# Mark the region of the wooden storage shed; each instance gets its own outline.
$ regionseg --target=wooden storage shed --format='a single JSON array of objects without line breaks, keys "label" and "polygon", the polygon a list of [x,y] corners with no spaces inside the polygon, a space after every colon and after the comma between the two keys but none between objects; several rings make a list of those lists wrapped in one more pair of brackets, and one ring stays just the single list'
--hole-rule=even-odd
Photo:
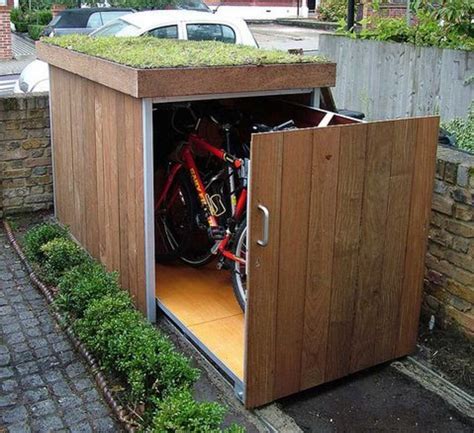
[{"label": "wooden storage shed", "polygon": [[[431,117],[362,123],[318,108],[319,89],[335,86],[335,65],[331,63],[214,68],[136,69],[45,44],[38,43],[38,56],[50,65],[50,92],[55,190],[55,210],[58,220],[68,225],[80,244],[109,268],[120,272],[122,286],[134,296],[137,306],[154,322],[159,307],[198,347],[222,369],[247,407],[254,407],[377,364],[412,353],[416,345],[439,118]],[[299,127],[295,130],[252,135],[250,190],[248,202],[248,298],[245,316],[237,306],[224,273],[211,269],[204,271],[155,264],[154,241],[154,154],[161,143],[153,143],[155,107],[173,101],[233,100],[248,110],[259,110],[276,121],[292,117]],[[261,204],[269,210],[267,246],[256,243],[262,236],[264,215],[258,210]]]}]

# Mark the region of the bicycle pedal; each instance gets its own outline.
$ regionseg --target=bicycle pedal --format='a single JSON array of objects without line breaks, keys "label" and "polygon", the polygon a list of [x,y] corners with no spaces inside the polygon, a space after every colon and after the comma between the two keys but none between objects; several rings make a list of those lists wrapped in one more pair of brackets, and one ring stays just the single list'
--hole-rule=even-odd
[{"label": "bicycle pedal", "polygon": [[224,227],[218,226],[216,227],[209,227],[208,230],[208,234],[211,239],[216,240],[223,240],[226,234],[226,231]]}]

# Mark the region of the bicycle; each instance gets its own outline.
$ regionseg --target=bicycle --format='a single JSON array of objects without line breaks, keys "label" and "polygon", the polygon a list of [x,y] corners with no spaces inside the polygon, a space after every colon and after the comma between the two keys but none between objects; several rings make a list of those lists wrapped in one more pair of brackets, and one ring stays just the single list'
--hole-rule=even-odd
[{"label": "bicycle", "polygon": [[[247,286],[246,281],[247,231],[246,209],[249,156],[249,147],[240,143],[240,153],[244,156],[236,157],[233,153],[232,133],[242,117],[240,113],[226,110],[221,107],[217,110],[207,113],[207,117],[224,133],[224,150],[217,148],[196,133],[203,117],[196,116],[192,108],[189,104],[175,106],[172,118],[173,129],[185,136],[184,140],[174,153],[169,164],[165,185],[155,204],[155,215],[157,239],[156,245],[161,247],[156,256],[158,262],[178,258],[189,265],[198,267],[206,264],[218,256],[218,269],[230,268],[234,293],[241,308],[245,311]],[[211,156],[221,164],[211,168],[206,167],[206,171],[199,170],[195,156],[200,152]],[[190,112],[193,124],[180,128],[175,123],[176,112],[183,108]],[[253,124],[252,132],[260,132],[287,129],[295,126],[292,120],[272,128],[264,124]]]},{"label": "bicycle", "polygon": [[[225,267],[226,261],[238,263],[232,270],[232,283],[236,297],[241,307],[245,309],[246,288],[244,272],[246,255],[244,250],[246,231],[239,226],[246,226],[247,176],[248,158],[238,158],[225,150],[216,148],[196,133],[202,118],[196,118],[193,132],[189,133],[174,154],[169,166],[165,184],[155,204],[155,215],[157,238],[157,261],[163,261],[178,258],[192,266],[203,266],[219,255],[218,268]],[[219,170],[211,170],[207,173],[200,173],[195,156],[196,152],[201,152],[220,161],[221,165]],[[225,124],[211,115],[208,116],[226,132],[225,148],[230,149],[230,130],[235,126],[235,122]],[[232,247],[238,244],[238,250]]]}]

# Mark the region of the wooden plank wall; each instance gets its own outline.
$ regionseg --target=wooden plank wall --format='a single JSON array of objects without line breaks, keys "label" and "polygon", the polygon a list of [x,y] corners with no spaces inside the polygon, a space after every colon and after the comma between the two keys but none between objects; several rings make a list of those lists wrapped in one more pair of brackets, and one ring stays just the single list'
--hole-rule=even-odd
[{"label": "wooden plank wall", "polygon": [[119,271],[121,286],[129,291],[142,311],[146,313],[145,278],[143,159],[141,101],[58,68],[50,66],[50,97],[51,101],[55,197],[55,213],[60,222],[68,226],[75,237],[90,253],[110,270]]},{"label": "wooden plank wall", "polygon": [[[362,369],[412,352],[415,346],[420,308],[424,261],[438,130],[438,118],[432,117],[290,131],[255,135],[252,142],[252,170],[250,216],[249,284],[246,332],[246,406],[255,407],[284,396],[333,380]],[[262,232],[262,216],[257,209],[258,203],[267,206],[270,212],[270,241],[267,247],[259,247],[256,243]]]}]

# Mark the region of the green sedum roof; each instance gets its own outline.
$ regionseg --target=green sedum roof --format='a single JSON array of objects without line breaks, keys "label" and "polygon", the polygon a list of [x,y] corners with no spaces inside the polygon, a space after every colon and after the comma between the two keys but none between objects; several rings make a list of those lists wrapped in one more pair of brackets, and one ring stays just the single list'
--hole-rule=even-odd
[{"label": "green sedum roof", "polygon": [[292,54],[277,50],[265,50],[242,45],[236,45],[210,41],[187,41],[181,40],[159,39],[152,37],[101,37],[93,38],[83,35],[68,35],[64,36],[42,39],[42,42],[115,62],[121,64],[141,69],[158,68],[192,67],[234,66],[274,64],[317,63],[328,62],[325,58],[317,56],[304,56]]}]

